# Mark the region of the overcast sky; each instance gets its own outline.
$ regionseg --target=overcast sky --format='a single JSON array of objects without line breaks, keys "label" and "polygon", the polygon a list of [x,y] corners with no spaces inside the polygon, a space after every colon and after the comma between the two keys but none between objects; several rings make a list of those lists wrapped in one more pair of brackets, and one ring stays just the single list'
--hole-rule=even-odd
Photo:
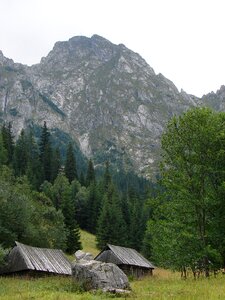
[{"label": "overcast sky", "polygon": [[0,48],[5,56],[18,62],[30,65],[40,62],[41,57],[47,56],[56,41],[65,41],[74,36],[81,35],[90,37],[94,34],[101,35],[116,44],[122,43],[132,50],[139,53],[157,73],[161,73],[173,82],[179,89],[183,89],[188,93],[198,96],[215,91],[225,84],[225,0],[219,0],[0,0]]}]

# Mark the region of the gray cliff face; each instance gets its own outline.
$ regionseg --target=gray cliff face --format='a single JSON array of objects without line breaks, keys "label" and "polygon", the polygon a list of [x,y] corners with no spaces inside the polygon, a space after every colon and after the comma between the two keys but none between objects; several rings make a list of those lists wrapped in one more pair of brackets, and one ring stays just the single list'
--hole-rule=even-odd
[{"label": "gray cliff face", "polygon": [[6,59],[0,51],[0,116],[1,120],[13,121],[18,134],[23,127],[31,123],[42,125],[45,119],[49,128],[59,128],[68,133],[78,142],[83,153],[89,157],[93,156],[96,163],[103,163],[105,159],[109,158],[123,168],[132,167],[137,173],[150,176],[156,171],[160,153],[160,138],[166,123],[173,115],[181,113],[191,107],[201,104],[199,98],[178,91],[174,84],[161,74],[157,75],[144,59],[121,44],[115,45],[100,36],[95,35],[91,38],[81,37],[74,37],[66,42],[57,42],[51,52],[36,65],[29,67],[18,64],[14,64],[12,60]]}]

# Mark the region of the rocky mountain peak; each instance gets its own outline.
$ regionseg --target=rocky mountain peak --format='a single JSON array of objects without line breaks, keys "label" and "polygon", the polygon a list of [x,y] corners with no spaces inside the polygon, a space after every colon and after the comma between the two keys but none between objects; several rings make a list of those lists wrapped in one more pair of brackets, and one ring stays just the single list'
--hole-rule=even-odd
[{"label": "rocky mountain peak", "polygon": [[54,64],[59,66],[64,67],[70,64],[74,66],[88,60],[89,61],[100,61],[101,63],[109,61],[112,57],[116,51],[116,47],[112,43],[105,39],[97,35],[94,35],[90,38],[82,36],[76,36],[72,38],[65,42],[56,42],[54,46],[52,51],[50,52],[46,58],[42,58],[41,65],[51,64],[54,68]]},{"label": "rocky mountain peak", "polygon": [[[82,36],[73,37],[67,41],[57,42],[50,53],[38,64],[30,67],[20,66],[7,59],[0,52],[0,77],[1,81],[0,92],[0,115],[1,121],[13,121],[18,133],[21,129],[31,123],[42,126],[44,119],[50,128],[57,129],[69,134],[79,145],[83,153],[89,157],[93,157],[96,164],[102,164],[108,159],[121,168],[126,169],[133,168],[137,173],[149,176],[156,173],[160,152],[160,138],[166,123],[173,115],[181,113],[191,107],[202,104],[198,98],[188,94],[183,91],[180,93],[174,84],[161,74],[156,75],[154,71],[140,55],[127,48],[122,44],[116,45],[96,34],[89,38]],[[203,98],[202,103],[210,103],[221,97],[219,95]],[[2,65],[6,62],[11,64],[17,71],[7,70]],[[223,94],[223,87],[220,92]]]}]

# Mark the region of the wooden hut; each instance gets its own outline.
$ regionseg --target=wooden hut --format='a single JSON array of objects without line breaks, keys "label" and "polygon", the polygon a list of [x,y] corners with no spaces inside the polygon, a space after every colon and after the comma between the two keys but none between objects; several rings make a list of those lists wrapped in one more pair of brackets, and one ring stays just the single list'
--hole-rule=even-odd
[{"label": "wooden hut", "polygon": [[134,249],[107,244],[107,245],[95,258],[95,260],[104,262],[108,262],[113,263],[117,265],[128,275],[131,275],[137,278],[146,275],[152,275],[154,267],[152,263],[150,262]]},{"label": "wooden hut", "polygon": [[0,270],[0,274],[28,274],[32,275],[51,274],[72,275],[71,264],[64,254],[62,250],[54,249],[41,248],[28,246],[18,242],[15,242],[16,246],[12,249],[7,258],[6,265]]}]

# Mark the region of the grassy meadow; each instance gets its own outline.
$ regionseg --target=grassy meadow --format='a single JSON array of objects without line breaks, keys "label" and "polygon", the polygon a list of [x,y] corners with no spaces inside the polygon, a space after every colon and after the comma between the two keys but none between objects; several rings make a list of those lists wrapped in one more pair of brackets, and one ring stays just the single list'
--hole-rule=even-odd
[{"label": "grassy meadow", "polygon": [[[225,275],[219,274],[216,278],[212,277],[208,279],[202,278],[195,280],[191,277],[185,280],[182,280],[179,273],[175,273],[167,270],[155,269],[153,277],[146,277],[140,280],[135,280],[131,282],[132,292],[129,296],[116,297],[115,295],[104,294],[99,292],[95,293],[90,293],[77,291],[75,286],[71,282],[71,278],[67,277],[50,276],[39,278],[0,277],[0,300],[15,300],[19,299],[23,300],[38,299],[49,300],[47,299],[62,300],[68,300],[72,299],[77,300],[120,299],[139,299],[143,300],[156,299],[183,299],[181,300],[190,299],[204,299],[204,300],[208,299],[212,300],[217,299],[225,299]],[[82,240],[84,251],[90,252],[95,255],[99,252],[95,247],[95,237],[92,235],[82,231]]]}]

